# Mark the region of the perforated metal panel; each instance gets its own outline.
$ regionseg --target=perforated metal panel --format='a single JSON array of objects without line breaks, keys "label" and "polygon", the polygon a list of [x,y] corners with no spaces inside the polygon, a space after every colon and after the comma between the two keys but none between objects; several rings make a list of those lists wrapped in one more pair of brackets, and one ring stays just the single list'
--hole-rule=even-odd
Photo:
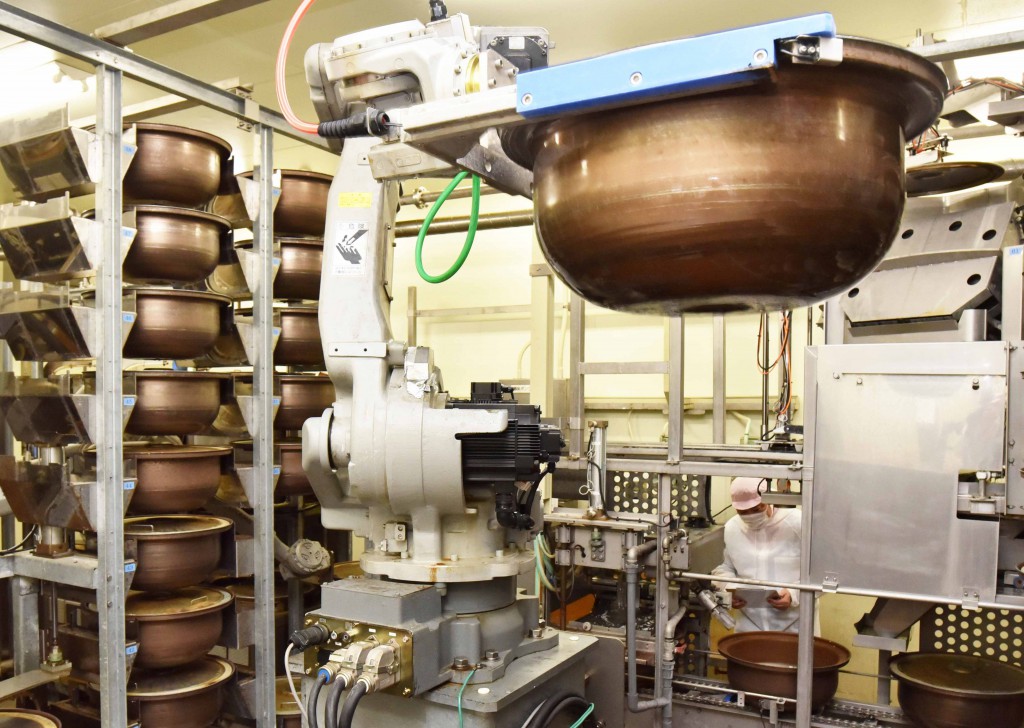
[{"label": "perforated metal panel", "polygon": [[1024,667],[1024,613],[993,609],[965,610],[958,607],[937,606],[921,620],[920,645],[921,651],[966,654],[995,659]]},{"label": "perforated metal panel", "polygon": [[[613,509],[619,511],[645,513],[657,513],[658,480],[661,476],[656,473],[632,471],[613,471],[608,474],[607,485],[609,501]],[[707,514],[706,501],[709,483],[709,477],[683,475],[671,477],[672,514],[674,518],[684,519],[694,516],[703,516]]]}]

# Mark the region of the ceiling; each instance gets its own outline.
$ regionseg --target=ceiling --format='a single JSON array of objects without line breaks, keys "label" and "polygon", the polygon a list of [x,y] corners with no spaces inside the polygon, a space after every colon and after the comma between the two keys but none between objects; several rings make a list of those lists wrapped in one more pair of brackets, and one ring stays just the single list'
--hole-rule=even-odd
[{"label": "ceiling", "polygon": [[[476,25],[540,25],[547,28],[555,45],[551,60],[563,62],[642,44],[822,10],[821,0],[686,0],[519,0],[510,3],[493,0],[446,0],[450,12],[465,12]],[[298,0],[269,0],[259,5],[136,44],[133,51],[209,83],[234,78],[253,85],[254,99],[267,106],[277,108],[272,81],[275,56],[282,32],[296,6]],[[864,36],[905,44],[911,41],[919,29],[943,34],[979,24],[1017,19],[1024,28],[1024,6],[1017,0],[834,0],[831,9],[842,34]],[[312,7],[296,35],[288,65],[289,96],[298,115],[309,120],[316,119],[306,93],[301,63],[304,48],[350,32],[427,15],[427,0],[321,0]],[[11,4],[87,33],[105,24],[166,4],[165,0],[8,0]],[[248,149],[245,133],[234,122],[211,112],[199,110],[176,115],[173,120],[205,127]],[[126,103],[159,93],[133,85],[126,85]],[[304,165],[329,171],[332,159],[313,154]],[[283,141],[280,150],[298,149],[295,142]]]}]

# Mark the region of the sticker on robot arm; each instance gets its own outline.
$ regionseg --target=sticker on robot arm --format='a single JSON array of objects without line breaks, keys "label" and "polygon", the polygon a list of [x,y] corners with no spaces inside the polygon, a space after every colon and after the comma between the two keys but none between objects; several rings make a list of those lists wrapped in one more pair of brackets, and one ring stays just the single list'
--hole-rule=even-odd
[{"label": "sticker on robot arm", "polygon": [[348,277],[362,275],[365,267],[368,223],[364,221],[343,221],[337,224],[333,249],[333,262],[332,271],[333,275]]}]

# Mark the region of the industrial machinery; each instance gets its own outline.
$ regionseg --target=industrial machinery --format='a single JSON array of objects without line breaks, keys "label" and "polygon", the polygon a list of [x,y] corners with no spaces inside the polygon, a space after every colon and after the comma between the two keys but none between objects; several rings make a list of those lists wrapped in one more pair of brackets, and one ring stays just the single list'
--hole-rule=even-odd
[{"label": "industrial machinery", "polygon": [[[321,608],[307,615],[306,628],[293,634],[292,647],[304,651],[306,710],[314,725],[322,703],[328,725],[374,725],[398,715],[422,725],[455,711],[472,726],[533,725],[530,711],[561,704],[563,690],[584,694],[584,656],[599,649],[595,637],[555,631],[539,621],[536,597],[517,594],[517,579],[535,568],[531,541],[543,526],[538,488],[561,460],[561,433],[541,421],[538,408],[517,403],[497,384],[476,384],[468,402],[450,398],[429,350],[393,341],[389,320],[394,223],[401,180],[467,170],[500,190],[533,198],[541,244],[556,273],[577,293],[604,306],[639,312],[770,310],[807,304],[846,289],[875,266],[888,248],[903,208],[902,141],[925,130],[938,113],[946,82],[938,68],[901,49],[837,36],[831,16],[820,14],[650,46],[548,68],[548,34],[540,28],[478,28],[433,0],[429,24],[412,21],[350,34],[306,52],[306,75],[321,124],[314,128],[342,151],[330,194],[320,299],[321,339],[337,401],[303,427],[303,464],[321,504],[323,525],[365,538],[364,577],[325,584]],[[685,574],[717,564],[721,535],[706,522],[691,530],[671,515],[672,478],[661,477],[653,514],[618,512],[603,502],[605,488],[589,488],[590,507],[549,513],[556,564],[623,573],[629,711],[658,710],[661,724],[671,726],[677,627],[692,603],[729,621],[713,594]],[[653,697],[641,699],[636,656],[638,584],[653,583]],[[754,138],[771,147],[760,156],[778,166],[754,166],[727,151]],[[624,714],[597,704],[593,717],[620,726]],[[587,461],[603,472],[600,433]],[[768,134],[751,130],[765,118],[778,125]],[[638,179],[637,155],[652,160]],[[814,156],[831,157],[833,164],[805,164]]]}]

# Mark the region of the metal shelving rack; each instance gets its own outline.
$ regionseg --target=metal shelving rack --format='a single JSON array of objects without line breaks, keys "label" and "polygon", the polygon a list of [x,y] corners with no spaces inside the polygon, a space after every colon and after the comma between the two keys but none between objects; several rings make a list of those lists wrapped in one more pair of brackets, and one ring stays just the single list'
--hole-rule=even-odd
[{"label": "metal shelving rack", "polygon": [[96,192],[97,219],[101,229],[100,259],[96,272],[98,321],[97,396],[98,413],[97,472],[100,495],[98,506],[98,561],[78,557],[50,560],[23,554],[0,561],[0,577],[13,577],[15,629],[15,664],[18,674],[33,669],[40,660],[33,625],[38,625],[38,580],[96,589],[100,623],[101,723],[112,728],[126,727],[125,582],[126,566],[123,527],[123,463],[121,315],[122,302],[121,239],[122,198],[119,167],[122,141],[122,82],[126,77],[191,100],[251,125],[259,203],[254,228],[254,252],[258,259],[252,288],[255,341],[253,400],[254,479],[260,487],[254,489],[255,546],[256,676],[253,707],[258,727],[275,726],[274,564],[273,549],[273,358],[273,292],[273,137],[275,132],[326,149],[322,140],[294,131],[279,114],[241,97],[0,1],[0,30],[94,65],[97,79],[97,138],[101,147],[102,171]]}]

